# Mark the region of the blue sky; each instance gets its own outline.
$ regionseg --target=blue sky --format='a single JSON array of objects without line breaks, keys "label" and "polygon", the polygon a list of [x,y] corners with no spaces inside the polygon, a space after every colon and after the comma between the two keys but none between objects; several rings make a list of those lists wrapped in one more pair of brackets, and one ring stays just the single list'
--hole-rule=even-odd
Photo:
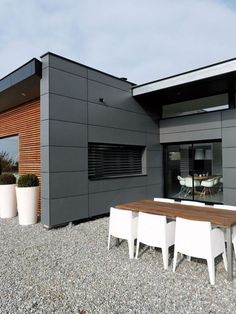
[{"label": "blue sky", "polygon": [[90,66],[120,77],[125,77],[136,83],[142,83],[227,59],[236,57],[236,42],[235,38],[236,20],[236,1],[206,0],[121,0],[117,1],[105,0],[1,0],[0,5],[0,78],[34,57],[38,58],[47,51],[51,51]]}]

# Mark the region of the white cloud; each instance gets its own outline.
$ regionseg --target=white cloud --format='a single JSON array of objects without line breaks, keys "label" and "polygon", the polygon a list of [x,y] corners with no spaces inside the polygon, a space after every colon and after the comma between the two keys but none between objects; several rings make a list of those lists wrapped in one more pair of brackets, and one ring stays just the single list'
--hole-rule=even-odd
[{"label": "white cloud", "polygon": [[112,74],[126,77],[130,80],[139,83],[160,78],[226,59],[236,56],[236,42],[234,38],[234,31],[236,27],[236,11],[231,1],[201,0],[183,0],[175,1],[167,0],[163,1],[159,0],[121,0],[117,1],[105,0],[26,0],[22,1],[14,0],[1,0],[0,7],[0,78],[34,57],[39,58],[41,54],[51,51]]}]

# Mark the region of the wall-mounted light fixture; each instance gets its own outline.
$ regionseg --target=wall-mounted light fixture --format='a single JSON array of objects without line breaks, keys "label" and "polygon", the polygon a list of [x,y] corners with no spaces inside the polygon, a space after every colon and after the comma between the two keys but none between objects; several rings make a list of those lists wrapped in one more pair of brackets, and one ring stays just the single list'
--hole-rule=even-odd
[{"label": "wall-mounted light fixture", "polygon": [[99,98],[99,102],[105,103],[104,102],[104,98]]}]

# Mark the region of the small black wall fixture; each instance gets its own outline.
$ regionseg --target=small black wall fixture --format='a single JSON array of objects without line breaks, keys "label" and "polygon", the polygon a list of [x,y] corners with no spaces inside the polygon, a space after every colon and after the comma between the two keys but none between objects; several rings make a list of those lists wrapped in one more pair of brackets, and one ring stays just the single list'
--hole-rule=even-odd
[{"label": "small black wall fixture", "polygon": [[104,98],[99,98],[99,102],[105,103],[104,102]]}]

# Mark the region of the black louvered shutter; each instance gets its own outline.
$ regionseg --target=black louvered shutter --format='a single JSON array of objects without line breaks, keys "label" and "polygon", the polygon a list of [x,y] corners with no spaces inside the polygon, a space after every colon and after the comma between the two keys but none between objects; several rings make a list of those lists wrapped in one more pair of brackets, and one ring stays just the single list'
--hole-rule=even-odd
[{"label": "black louvered shutter", "polygon": [[93,143],[89,143],[88,150],[88,173],[89,179],[101,179],[119,176],[123,176],[134,175],[142,174],[142,155],[144,150],[144,146],[123,145],[109,144]]}]

